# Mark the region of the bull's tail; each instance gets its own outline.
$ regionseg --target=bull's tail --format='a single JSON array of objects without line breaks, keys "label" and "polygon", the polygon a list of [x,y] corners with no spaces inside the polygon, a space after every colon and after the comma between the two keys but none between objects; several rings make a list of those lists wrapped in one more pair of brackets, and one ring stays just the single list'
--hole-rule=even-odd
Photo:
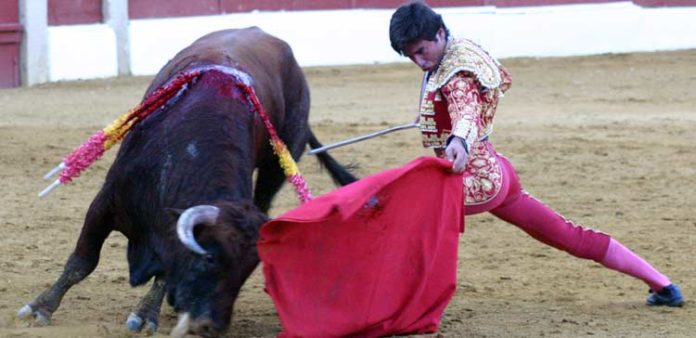
[{"label": "bull's tail", "polygon": [[[349,184],[358,180],[350,171],[357,166],[349,165],[345,167],[337,161],[327,152],[322,152],[317,154],[316,154],[322,166],[324,167],[329,171],[330,175],[335,183],[342,186]],[[308,143],[311,149],[319,148],[323,146],[316,137],[312,131],[310,131],[310,135]]]}]

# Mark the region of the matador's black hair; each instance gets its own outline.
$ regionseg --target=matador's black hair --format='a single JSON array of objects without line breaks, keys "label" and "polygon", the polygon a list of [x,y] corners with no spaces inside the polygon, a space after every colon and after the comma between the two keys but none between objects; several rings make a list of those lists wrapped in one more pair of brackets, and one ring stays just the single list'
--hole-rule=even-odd
[{"label": "matador's black hair", "polygon": [[441,28],[445,29],[446,38],[449,37],[449,32],[440,15],[433,11],[428,5],[421,1],[416,1],[400,6],[391,17],[389,30],[391,46],[398,54],[403,55],[406,45],[421,40],[435,41],[437,32]]}]

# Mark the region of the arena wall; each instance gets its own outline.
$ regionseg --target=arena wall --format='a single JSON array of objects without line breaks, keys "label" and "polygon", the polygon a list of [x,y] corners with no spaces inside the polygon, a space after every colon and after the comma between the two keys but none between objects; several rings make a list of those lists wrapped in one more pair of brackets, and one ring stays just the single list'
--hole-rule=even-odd
[{"label": "arena wall", "polygon": [[12,1],[0,5],[0,88],[18,86],[20,83],[19,64],[21,35],[22,31],[22,27],[19,23],[18,4]]},{"label": "arena wall", "polygon": [[[234,0],[39,0],[48,2],[48,25],[46,35],[48,50],[48,81],[55,81],[115,76],[121,74],[148,75],[156,73],[162,65],[178,51],[200,36],[215,30],[255,25],[289,42],[302,66],[387,63],[408,61],[390,50],[387,29],[390,15],[402,0]],[[430,0],[430,4],[439,10],[454,35],[470,37],[483,45],[499,58],[524,56],[564,56],[696,48],[696,0],[636,0],[632,1],[590,0]],[[123,11],[121,23],[106,12],[106,3]],[[27,80],[26,84],[44,82]]]}]

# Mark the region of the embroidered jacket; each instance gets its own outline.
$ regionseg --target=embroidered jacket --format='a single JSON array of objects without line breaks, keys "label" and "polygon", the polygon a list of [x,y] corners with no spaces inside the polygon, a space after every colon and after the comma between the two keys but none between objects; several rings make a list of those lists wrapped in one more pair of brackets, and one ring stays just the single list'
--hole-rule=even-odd
[{"label": "embroidered jacket", "polygon": [[505,68],[478,45],[467,39],[450,39],[441,63],[435,73],[426,75],[423,95],[420,107],[420,123],[424,147],[433,148],[438,156],[443,157],[445,148],[452,136],[460,137],[464,142],[469,155],[465,176],[466,201],[468,205],[485,203],[494,197],[500,189],[502,181],[502,172],[492,147],[486,140],[493,130],[493,121],[499,99],[511,84],[511,77]]}]

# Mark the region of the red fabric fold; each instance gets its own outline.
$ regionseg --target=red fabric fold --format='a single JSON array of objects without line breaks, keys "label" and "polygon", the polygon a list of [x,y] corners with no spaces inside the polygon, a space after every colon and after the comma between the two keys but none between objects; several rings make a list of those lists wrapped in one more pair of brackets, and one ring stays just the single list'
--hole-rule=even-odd
[{"label": "red fabric fold", "polygon": [[449,173],[450,163],[437,158],[421,157],[400,168],[388,170],[368,177],[315,199],[265,224],[262,228],[258,247],[266,283],[266,291],[273,299],[284,330],[279,337],[327,337],[350,336],[370,337],[414,333],[430,333],[438,330],[442,313],[453,295],[456,284],[456,265],[459,234],[464,225],[462,176]]}]

